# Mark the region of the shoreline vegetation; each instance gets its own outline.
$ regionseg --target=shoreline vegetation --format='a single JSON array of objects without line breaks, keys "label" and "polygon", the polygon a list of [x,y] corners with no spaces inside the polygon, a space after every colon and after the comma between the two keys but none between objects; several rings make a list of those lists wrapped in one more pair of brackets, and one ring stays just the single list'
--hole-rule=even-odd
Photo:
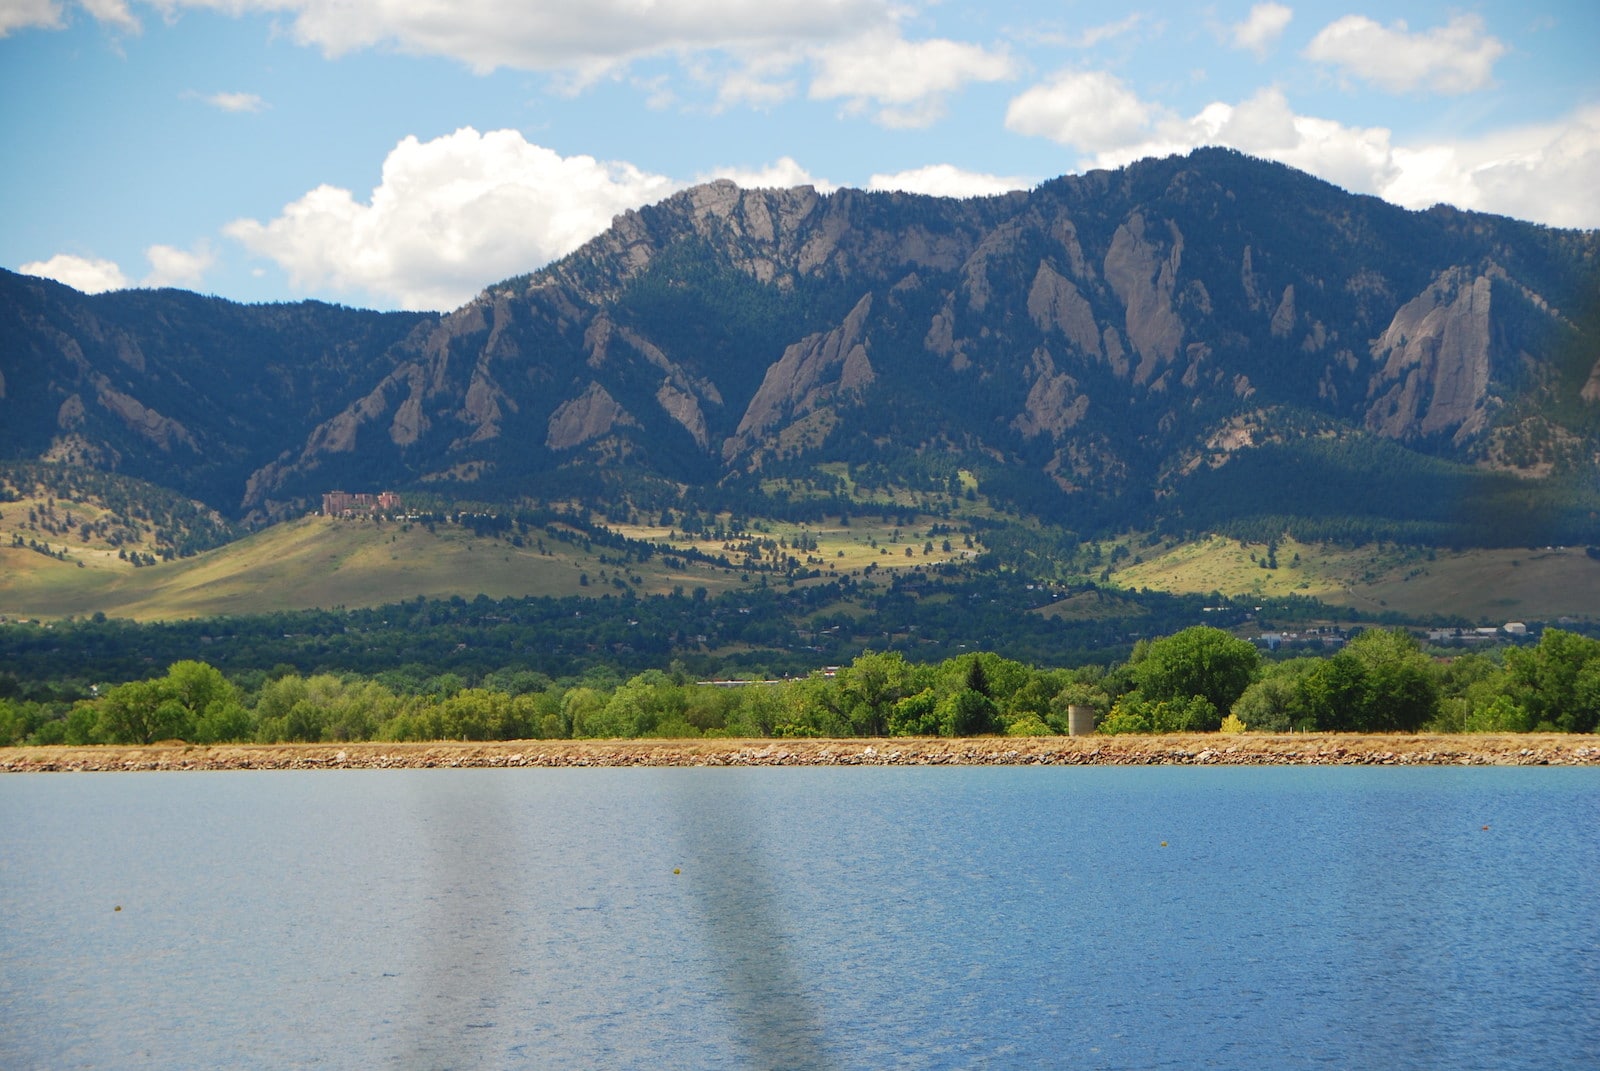
[{"label": "shoreline vegetation", "polygon": [[731,767],[786,766],[1211,765],[1600,766],[1600,742],[1591,734],[1528,733],[1484,734],[1359,734],[1341,733],[1227,734],[1185,734],[1027,738],[995,737],[918,737],[803,739],[574,740],[195,745],[178,742],[141,745],[41,746],[0,748],[0,773],[498,768]]}]

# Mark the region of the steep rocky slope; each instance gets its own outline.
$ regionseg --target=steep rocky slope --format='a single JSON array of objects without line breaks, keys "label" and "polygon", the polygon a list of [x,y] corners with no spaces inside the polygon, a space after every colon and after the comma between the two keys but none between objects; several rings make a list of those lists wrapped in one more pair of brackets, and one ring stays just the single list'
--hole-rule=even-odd
[{"label": "steep rocky slope", "polygon": [[227,512],[236,512],[247,479],[266,457],[302,441],[392,363],[389,350],[427,317],[407,313],[381,314],[316,303],[248,306],[176,290],[132,291],[86,296],[56,282],[0,271],[0,451],[7,458],[55,460],[129,474],[173,488]]},{"label": "steep rocky slope", "polygon": [[[242,421],[229,441],[179,399],[149,393],[158,377],[94,380],[123,351],[158,349],[149,333],[107,331],[79,321],[41,328],[12,277],[2,373],[12,381],[20,352],[51,353],[52,367],[72,368],[71,346],[103,354],[93,372],[60,372],[10,387],[48,437],[12,435],[7,447],[43,453],[77,441],[98,463],[128,466],[137,450],[181,462],[202,452],[238,460],[205,487],[217,506],[271,516],[332,485],[470,486],[474,498],[549,493],[620,477],[703,484],[829,460],[903,462],[918,455],[981,471],[989,488],[1026,508],[1118,524],[1162,510],[1181,518],[1195,486],[1229,497],[1215,473],[1260,473],[1236,462],[1271,445],[1351,441],[1383,467],[1404,456],[1561,479],[1594,467],[1600,436],[1600,333],[1595,316],[1600,239],[1442,208],[1416,214],[1224,149],[1055,180],[1031,192],[964,201],[855,191],[743,190],[721,181],[618,218],[607,232],[551,268],[492,286],[460,311],[408,321],[317,307],[325,339],[316,390],[281,371],[272,432]],[[247,376],[241,370],[195,386],[193,404],[237,415]],[[228,330],[250,331],[252,356],[272,329],[235,309]],[[257,373],[247,387],[267,405],[269,378]],[[162,345],[187,333],[166,327]]]}]

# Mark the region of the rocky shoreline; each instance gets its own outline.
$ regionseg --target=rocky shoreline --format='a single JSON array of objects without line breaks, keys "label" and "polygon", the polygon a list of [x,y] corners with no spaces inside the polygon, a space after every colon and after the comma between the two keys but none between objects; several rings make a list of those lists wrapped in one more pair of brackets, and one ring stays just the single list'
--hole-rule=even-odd
[{"label": "rocky shoreline", "polygon": [[1600,766],[1600,736],[1545,734],[1387,736],[1343,734],[1233,735],[1187,734],[1158,736],[930,739],[632,740],[234,745],[201,746],[174,742],[142,746],[30,747],[0,749],[0,773],[455,768],[834,766],[1043,765],[1555,765]]}]

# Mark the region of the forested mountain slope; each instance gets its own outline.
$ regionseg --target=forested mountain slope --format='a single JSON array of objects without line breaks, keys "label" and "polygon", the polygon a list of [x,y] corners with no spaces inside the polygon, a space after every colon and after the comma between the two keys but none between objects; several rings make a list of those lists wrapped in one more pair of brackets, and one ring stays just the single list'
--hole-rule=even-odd
[{"label": "forested mountain slope", "polygon": [[45,459],[122,473],[165,485],[228,513],[237,513],[243,485],[264,460],[298,443],[392,365],[391,349],[419,324],[435,318],[409,313],[376,313],[311,302],[282,305],[245,305],[177,290],[131,290],[88,296],[52,281],[0,271],[0,457],[11,460]]},{"label": "forested mountain slope", "polygon": [[1600,414],[1600,237],[1444,208],[1414,213],[1227,150],[1203,150],[985,199],[704,185],[623,217],[581,250],[547,269],[491,286],[471,304],[440,317],[364,313],[318,305],[245,307],[168,291],[83,297],[39,280],[0,278],[1,446],[14,457],[66,456],[143,476],[150,473],[230,514],[268,517],[303,506],[327,488],[425,487],[485,501],[564,496],[652,506],[689,491],[758,510],[772,476],[815,477],[826,461],[871,468],[911,486],[951,486],[965,469],[991,501],[1087,530],[1142,525],[1181,530],[1245,525],[1333,535],[1355,528],[1454,542],[1593,539]]}]

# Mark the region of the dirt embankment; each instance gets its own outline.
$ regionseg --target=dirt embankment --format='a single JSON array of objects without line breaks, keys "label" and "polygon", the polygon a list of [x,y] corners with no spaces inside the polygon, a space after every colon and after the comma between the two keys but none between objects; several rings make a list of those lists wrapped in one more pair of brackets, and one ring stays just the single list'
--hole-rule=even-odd
[{"label": "dirt embankment", "polygon": [[1339,734],[1243,735],[1185,734],[1161,736],[933,739],[925,738],[864,739],[545,741],[251,745],[198,746],[174,743],[139,746],[0,748],[0,772],[549,767],[889,765],[900,766],[961,765],[1600,765],[1600,735],[1529,734],[1396,736]]}]

